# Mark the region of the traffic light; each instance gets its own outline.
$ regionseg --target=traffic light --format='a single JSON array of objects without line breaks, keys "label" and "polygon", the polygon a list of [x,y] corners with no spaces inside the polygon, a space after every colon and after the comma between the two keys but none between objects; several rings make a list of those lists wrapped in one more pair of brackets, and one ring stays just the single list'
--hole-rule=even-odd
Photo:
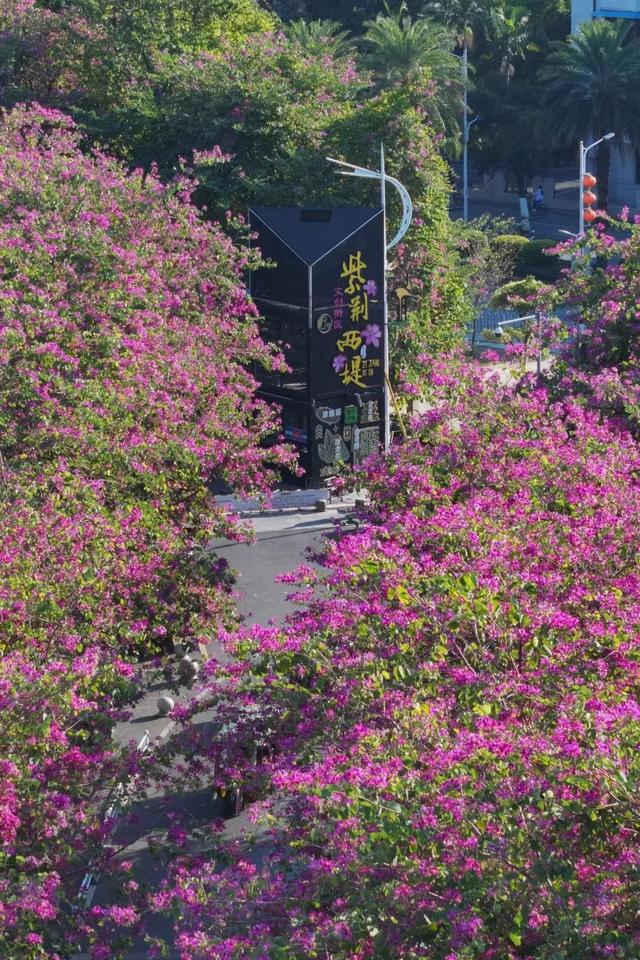
[{"label": "traffic light", "polygon": [[593,207],[597,201],[597,196],[592,188],[596,186],[597,182],[596,178],[591,173],[585,173],[582,179],[582,194],[583,218],[586,223],[591,223],[595,220],[597,216]]}]

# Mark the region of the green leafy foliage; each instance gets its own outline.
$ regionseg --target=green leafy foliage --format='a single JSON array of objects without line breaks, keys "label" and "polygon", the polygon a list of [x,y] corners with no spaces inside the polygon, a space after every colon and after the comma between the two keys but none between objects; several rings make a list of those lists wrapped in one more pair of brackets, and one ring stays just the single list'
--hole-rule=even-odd
[{"label": "green leafy foliage", "polygon": [[506,308],[511,308],[519,310],[528,310],[535,301],[538,294],[543,290],[547,290],[544,284],[531,275],[523,279],[512,281],[503,285],[494,292],[490,300],[490,306],[497,309]]},{"label": "green leafy foliage", "polygon": [[553,240],[537,239],[530,239],[522,246],[518,253],[516,269],[519,276],[525,276],[531,274],[540,280],[553,281],[558,279],[563,265],[558,256],[551,252],[556,244]]}]

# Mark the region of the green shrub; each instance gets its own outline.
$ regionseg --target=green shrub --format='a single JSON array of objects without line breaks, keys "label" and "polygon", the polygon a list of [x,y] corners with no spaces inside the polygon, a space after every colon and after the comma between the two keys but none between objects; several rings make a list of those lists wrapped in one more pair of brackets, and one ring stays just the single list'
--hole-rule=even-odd
[{"label": "green shrub", "polygon": [[546,265],[550,262],[557,261],[557,256],[548,254],[543,252],[556,245],[555,241],[551,239],[534,239],[525,241],[519,253],[519,264],[523,265],[534,266]]},{"label": "green shrub", "polygon": [[495,291],[489,302],[490,307],[494,309],[516,309],[520,310],[527,309],[531,304],[531,299],[544,288],[544,284],[533,276],[527,276],[526,278],[506,283]]},{"label": "green shrub", "polygon": [[525,236],[517,234],[504,234],[494,237],[490,242],[491,248],[497,253],[506,256],[513,256],[517,261],[523,249],[530,243]]},{"label": "green shrub", "polygon": [[552,281],[558,279],[563,265],[558,256],[543,252],[556,245],[553,239],[540,239],[538,240],[528,240],[521,248],[519,252],[516,267],[516,273],[519,277],[534,276],[539,280]]}]

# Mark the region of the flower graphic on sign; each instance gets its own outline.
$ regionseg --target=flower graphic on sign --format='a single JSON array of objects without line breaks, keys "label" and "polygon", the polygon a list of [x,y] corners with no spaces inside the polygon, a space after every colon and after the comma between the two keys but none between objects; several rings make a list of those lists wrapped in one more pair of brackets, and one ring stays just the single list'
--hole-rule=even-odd
[{"label": "flower graphic on sign", "polygon": [[380,347],[382,329],[376,324],[369,324],[361,331],[361,335],[366,345],[376,347]]},{"label": "flower graphic on sign", "polygon": [[343,355],[339,355],[333,358],[333,367],[336,373],[340,373],[344,369],[346,365],[346,357]]},{"label": "flower graphic on sign", "polygon": [[363,290],[367,293],[369,297],[374,298],[377,294],[377,285],[374,279],[370,279],[363,285]]}]

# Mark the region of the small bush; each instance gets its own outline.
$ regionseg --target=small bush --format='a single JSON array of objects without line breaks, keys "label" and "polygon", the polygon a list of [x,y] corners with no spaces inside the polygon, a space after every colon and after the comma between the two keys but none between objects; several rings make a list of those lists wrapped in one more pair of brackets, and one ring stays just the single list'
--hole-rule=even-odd
[{"label": "small bush", "polygon": [[517,260],[523,250],[529,243],[526,237],[516,234],[504,234],[496,237],[491,240],[491,247],[495,252],[508,256],[512,256]]},{"label": "small bush", "polygon": [[521,278],[531,274],[541,280],[549,281],[559,279],[562,264],[557,255],[544,253],[556,244],[552,239],[540,239],[538,240],[528,240],[519,251],[516,268],[516,272]]},{"label": "small bush", "polygon": [[494,309],[527,309],[532,299],[545,285],[531,275],[523,279],[509,282],[495,291],[489,303],[490,307]]}]

